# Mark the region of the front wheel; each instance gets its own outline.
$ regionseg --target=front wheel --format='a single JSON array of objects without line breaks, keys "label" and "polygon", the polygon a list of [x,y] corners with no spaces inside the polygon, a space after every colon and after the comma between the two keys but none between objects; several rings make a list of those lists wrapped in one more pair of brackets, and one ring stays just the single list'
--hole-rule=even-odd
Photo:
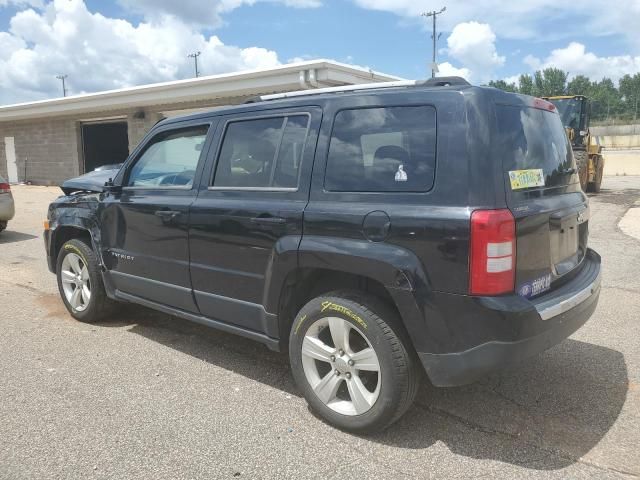
[{"label": "front wheel", "polygon": [[603,176],[604,163],[602,157],[597,157],[597,165],[595,169],[594,181],[589,183],[588,190],[594,193],[600,193]]},{"label": "front wheel", "polygon": [[294,321],[290,336],[290,359],[293,375],[311,408],[330,424],[347,431],[363,433],[384,429],[400,418],[413,403],[420,381],[415,354],[404,338],[402,327],[394,311],[375,298],[357,293],[338,292],[313,299],[303,307]]},{"label": "front wheel", "polygon": [[64,244],[58,255],[56,271],[59,291],[65,305],[70,314],[76,319],[85,322],[94,322],[102,319],[110,313],[113,302],[107,297],[104,287],[97,258],[92,249],[84,241],[73,239]]},{"label": "front wheel", "polygon": [[588,187],[589,169],[589,161],[587,152],[581,151],[575,151],[574,154],[575,159],[578,170],[578,174],[581,187],[584,192],[587,192]]}]

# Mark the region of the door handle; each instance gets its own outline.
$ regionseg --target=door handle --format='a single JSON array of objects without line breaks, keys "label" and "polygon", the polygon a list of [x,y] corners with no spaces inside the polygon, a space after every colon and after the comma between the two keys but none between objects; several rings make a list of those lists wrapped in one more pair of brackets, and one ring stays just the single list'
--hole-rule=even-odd
[{"label": "door handle", "polygon": [[274,225],[280,225],[285,223],[287,219],[280,217],[267,216],[263,217],[256,217],[251,219],[251,222],[255,224]]},{"label": "door handle", "polygon": [[163,219],[164,220],[169,220],[174,218],[180,215],[182,213],[178,211],[162,210],[160,210],[153,213],[157,216]]}]

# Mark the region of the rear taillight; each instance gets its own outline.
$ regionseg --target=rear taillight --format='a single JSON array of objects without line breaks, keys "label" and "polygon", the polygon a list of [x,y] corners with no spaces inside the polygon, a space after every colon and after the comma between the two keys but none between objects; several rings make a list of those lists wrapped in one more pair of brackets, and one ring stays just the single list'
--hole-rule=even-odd
[{"label": "rear taillight", "polygon": [[11,192],[10,185],[9,183],[0,183],[0,193],[9,193]]},{"label": "rear taillight", "polygon": [[470,276],[470,294],[475,295],[497,295],[514,291],[516,259],[515,224],[514,218],[510,211],[506,209],[501,210],[478,210],[473,212],[471,218]]}]

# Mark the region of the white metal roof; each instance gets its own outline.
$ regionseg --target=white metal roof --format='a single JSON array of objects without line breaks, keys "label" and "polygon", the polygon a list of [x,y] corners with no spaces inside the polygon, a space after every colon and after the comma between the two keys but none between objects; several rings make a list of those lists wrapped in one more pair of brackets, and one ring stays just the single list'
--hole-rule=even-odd
[{"label": "white metal roof", "polygon": [[208,101],[224,98],[245,97],[308,89],[345,85],[402,80],[401,78],[329,60],[323,59],[284,65],[268,69],[246,71],[152,84],[54,99],[0,106],[0,122],[64,115],[81,114],[145,106],[179,104],[187,102]]}]

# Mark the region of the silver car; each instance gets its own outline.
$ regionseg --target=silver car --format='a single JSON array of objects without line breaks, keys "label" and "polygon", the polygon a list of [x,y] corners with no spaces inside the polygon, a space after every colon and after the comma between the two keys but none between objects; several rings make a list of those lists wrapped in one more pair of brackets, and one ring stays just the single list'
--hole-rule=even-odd
[{"label": "silver car", "polygon": [[6,229],[9,220],[13,219],[15,212],[14,202],[9,183],[0,175],[0,232]]}]

